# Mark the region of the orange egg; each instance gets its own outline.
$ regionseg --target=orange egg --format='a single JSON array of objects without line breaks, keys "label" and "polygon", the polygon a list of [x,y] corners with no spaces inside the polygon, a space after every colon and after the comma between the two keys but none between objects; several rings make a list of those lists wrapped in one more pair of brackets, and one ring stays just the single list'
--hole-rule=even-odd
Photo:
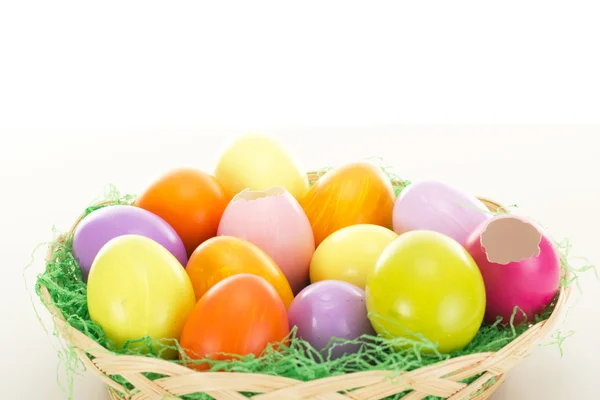
[{"label": "orange egg", "polygon": [[204,241],[216,235],[217,230],[221,216],[232,196],[231,193],[227,192],[214,177],[202,171],[191,169],[178,169],[168,173],[156,181],[140,195],[136,202],[137,206],[147,210],[161,217],[173,227],[183,242],[189,255]]},{"label": "orange egg", "polygon": [[[274,345],[285,340],[289,332],[287,313],[285,306],[274,288],[264,279],[254,274],[238,274],[220,281],[208,290],[189,315],[181,336],[180,343],[187,356],[194,360],[202,359],[225,360],[231,359],[233,354],[243,356],[253,354],[258,357],[270,343]],[[199,370],[206,370],[209,366],[202,362],[198,364],[190,364],[189,367]]]},{"label": "orange egg", "polygon": [[193,253],[187,265],[187,272],[192,282],[197,300],[201,298],[212,286],[230,276],[241,273],[248,273],[260,276],[269,282],[276,289],[287,309],[293,299],[292,290],[284,274],[274,261],[262,249],[250,242],[233,236],[219,236],[210,239],[201,244]]},{"label": "orange egg", "polygon": [[394,191],[389,178],[376,166],[366,162],[355,162],[335,169],[328,172],[323,176],[311,187],[301,203],[310,221],[317,246],[330,234],[340,229],[351,225],[362,224],[373,224],[392,229],[392,214],[395,197]]}]

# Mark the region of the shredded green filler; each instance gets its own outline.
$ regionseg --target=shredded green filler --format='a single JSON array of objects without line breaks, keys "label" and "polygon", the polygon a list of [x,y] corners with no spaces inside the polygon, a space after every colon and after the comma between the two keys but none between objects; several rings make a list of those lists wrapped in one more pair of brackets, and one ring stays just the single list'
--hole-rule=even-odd
[{"label": "shredded green filler", "polygon": [[[261,357],[248,356],[231,361],[217,361],[201,360],[197,362],[211,364],[212,370],[259,373],[288,377],[305,381],[359,371],[388,370],[399,372],[412,370],[458,356],[482,352],[497,351],[528,329],[528,324],[505,326],[498,322],[493,325],[483,325],[473,340],[465,349],[449,354],[436,353],[435,344],[427,341],[418,342],[405,339],[390,340],[379,337],[364,337],[354,342],[361,343],[360,351],[330,361],[327,355],[316,351],[308,344],[295,336],[295,330],[291,331],[289,345],[279,345],[277,351],[269,347]],[[86,285],[82,280],[80,269],[72,253],[72,236],[66,232],[63,240],[56,240],[51,243],[54,255],[52,259],[46,261],[46,270],[37,277],[36,292],[40,297],[40,286],[44,285],[48,290],[56,307],[60,310],[70,325],[84,333],[102,346],[109,346],[101,327],[90,319],[86,298]],[[67,381],[63,385],[69,396],[72,396],[73,377],[84,367],[69,344],[64,344],[61,360],[67,373]],[[561,253],[561,264],[563,272],[570,271],[573,278],[569,280],[563,279],[561,285],[568,285],[576,281],[577,273],[593,267],[575,270],[568,264],[567,259],[570,246],[567,241],[556,243]],[[106,205],[123,204],[132,204],[134,196],[120,194],[113,188],[106,195],[104,205],[87,207],[84,216]],[[148,357],[160,357],[152,347],[149,338],[139,338],[134,349],[124,349],[121,353],[138,354],[144,351]],[[398,179],[390,171],[383,169],[396,183],[395,188],[397,194],[411,182]],[[536,322],[548,318],[553,308],[553,303],[540,315],[536,316]],[[212,399],[207,395],[198,393],[181,397],[185,399]],[[134,388],[121,376],[111,377],[129,389]],[[560,346],[565,337],[558,332],[551,343]],[[349,342],[333,339],[330,347]],[[148,373],[149,379],[156,379],[163,376]],[[400,399],[406,392],[388,398]],[[479,377],[474,376],[464,382],[471,382]],[[184,357],[183,361],[175,360],[171,362],[190,362]],[[181,351],[177,342],[174,347]],[[424,352],[424,347],[431,351]]]}]

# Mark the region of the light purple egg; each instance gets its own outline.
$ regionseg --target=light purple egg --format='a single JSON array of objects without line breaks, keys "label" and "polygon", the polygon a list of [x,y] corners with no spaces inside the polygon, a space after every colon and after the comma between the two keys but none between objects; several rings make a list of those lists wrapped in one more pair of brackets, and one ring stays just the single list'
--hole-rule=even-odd
[{"label": "light purple egg", "polygon": [[128,234],[135,234],[149,238],[160,244],[175,256],[180,263],[185,267],[187,263],[187,255],[184,244],[173,228],[162,218],[146,210],[134,206],[122,205],[112,205],[93,211],[81,221],[74,232],[73,245],[73,254],[81,269],[84,282],[87,282],[87,278],[94,259],[100,250],[107,242],[116,237]]},{"label": "light purple egg", "polygon": [[297,336],[308,342],[317,350],[327,357],[331,349],[331,359],[335,359],[346,353],[354,353],[359,349],[360,344],[341,344],[334,342],[330,342],[332,338],[349,339],[356,339],[365,334],[376,335],[367,316],[365,300],[365,291],[347,282],[332,280],[324,280],[312,284],[302,290],[292,302],[288,311],[288,318],[291,329],[297,325]]},{"label": "light purple egg", "polygon": [[482,202],[474,196],[466,194],[451,186],[437,181],[423,181],[411,184],[401,192],[395,203],[393,211],[393,230],[399,234],[415,230],[429,230],[438,232],[450,237],[464,245],[466,240],[473,231],[485,221],[493,217]]}]

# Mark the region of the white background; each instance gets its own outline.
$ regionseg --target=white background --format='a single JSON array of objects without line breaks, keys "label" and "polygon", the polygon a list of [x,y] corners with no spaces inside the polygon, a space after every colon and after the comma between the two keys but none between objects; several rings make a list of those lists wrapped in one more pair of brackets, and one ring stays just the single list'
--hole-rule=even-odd
[{"label": "white background", "polygon": [[[382,156],[401,176],[414,180],[434,177],[506,204],[517,203],[522,212],[543,222],[556,238],[570,237],[574,253],[600,265],[597,234],[600,197],[599,126],[547,125],[600,122],[600,76],[598,7],[589,2],[420,2],[411,6],[367,1],[360,5],[326,2],[268,2],[226,3],[211,7],[179,2],[4,2],[0,3],[0,251],[4,275],[0,276],[0,378],[4,397],[20,399],[66,399],[57,382],[57,341],[41,328],[28,293],[43,265],[44,248],[37,252],[32,267],[22,276],[35,245],[52,238],[52,226],[65,231],[82,210],[110,183],[127,192],[138,192],[169,167],[192,166],[211,172],[219,150],[232,135],[257,130],[279,136],[310,169],[371,156]],[[582,277],[583,297],[575,296],[563,332],[576,331],[565,343],[563,359],[555,347],[541,347],[515,369],[493,399],[536,399],[593,398],[596,375],[591,369],[600,354],[600,282],[589,272]],[[107,399],[104,389],[96,378],[85,374],[76,379],[74,399]],[[481,125],[413,125],[422,123],[485,123]],[[543,123],[535,126],[489,125],[505,123]],[[47,322],[47,312],[39,307],[41,319]]]}]

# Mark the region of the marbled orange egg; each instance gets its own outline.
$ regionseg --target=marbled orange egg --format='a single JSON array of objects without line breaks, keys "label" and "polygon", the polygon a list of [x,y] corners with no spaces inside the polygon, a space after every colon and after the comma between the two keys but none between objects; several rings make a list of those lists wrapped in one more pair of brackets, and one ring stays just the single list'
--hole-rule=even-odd
[{"label": "marbled orange egg", "polygon": [[275,288],[287,308],[291,303],[294,297],[289,284],[285,276],[273,259],[257,246],[250,242],[236,237],[228,236],[217,236],[204,242],[194,251],[187,264],[186,271],[192,283],[197,301],[213,286],[230,276],[242,273],[254,274],[262,277]]},{"label": "marbled orange egg", "polygon": [[390,180],[379,167],[367,162],[355,162],[330,170],[313,185],[303,199],[301,204],[311,224],[317,246],[328,236],[339,229],[356,224],[372,224],[392,229],[392,213],[394,204],[395,194]]}]

